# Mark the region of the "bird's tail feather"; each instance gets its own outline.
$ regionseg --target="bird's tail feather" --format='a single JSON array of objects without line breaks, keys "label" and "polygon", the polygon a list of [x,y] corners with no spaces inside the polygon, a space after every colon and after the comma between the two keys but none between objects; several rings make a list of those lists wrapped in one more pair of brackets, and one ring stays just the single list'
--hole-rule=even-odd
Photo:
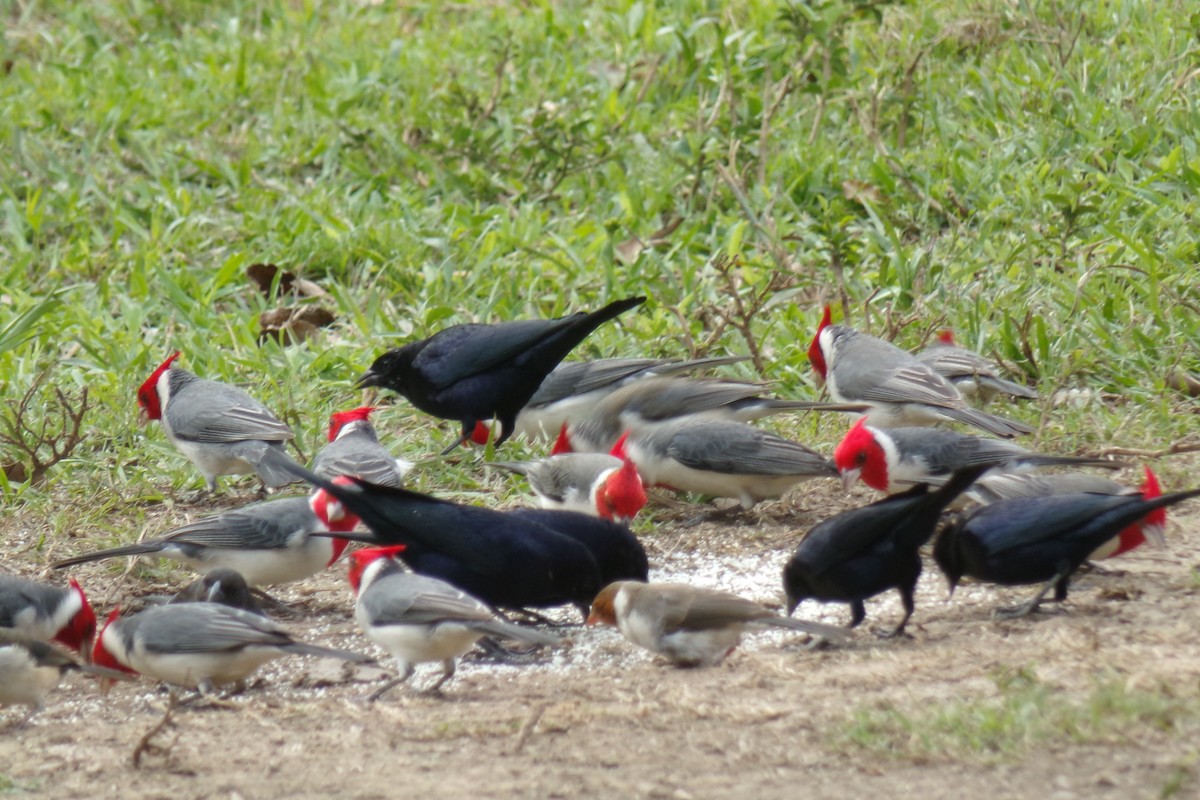
[{"label": "bird's tail feather", "polygon": [[977,427],[1004,438],[1012,438],[1017,435],[1033,433],[1033,429],[1024,424],[970,408],[939,407],[938,411],[945,416],[960,422]]},{"label": "bird's tail feather", "polygon": [[161,541],[149,541],[85,554],[66,559],[53,563],[50,567],[57,569],[111,558],[159,553],[165,548],[168,543]]},{"label": "bird's tail feather", "polygon": [[370,656],[356,652],[297,642],[292,642],[280,648],[287,652],[300,655],[309,655],[319,657],[335,658],[356,663],[373,663],[377,660]]}]

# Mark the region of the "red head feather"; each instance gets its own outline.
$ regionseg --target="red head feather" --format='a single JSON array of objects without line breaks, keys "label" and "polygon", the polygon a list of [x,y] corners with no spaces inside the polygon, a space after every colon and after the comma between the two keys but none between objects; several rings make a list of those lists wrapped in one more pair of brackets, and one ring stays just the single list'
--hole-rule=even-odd
[{"label": "red head feather", "polygon": [[551,455],[556,455],[564,453],[570,453],[574,451],[570,441],[567,424],[565,421],[562,426],[559,434],[551,450]]},{"label": "red head feather", "polygon": [[348,579],[356,595],[359,590],[363,573],[368,565],[381,558],[391,559],[406,549],[406,545],[393,545],[382,547],[372,547],[360,549],[351,554],[348,572]]},{"label": "red head feather", "polygon": [[[646,503],[647,499],[642,480],[632,461],[625,459],[620,468],[609,475],[597,495],[597,508],[601,517],[621,521],[631,520]],[[622,448],[626,437],[622,437]]]},{"label": "red head feather", "polygon": [[94,611],[80,585],[73,577],[69,582],[70,589],[79,595],[81,607],[62,629],[54,636],[54,640],[85,656],[91,648],[96,633],[97,621]]},{"label": "red head feather", "polygon": [[881,491],[888,491],[888,470],[886,454],[872,430],[867,426],[865,416],[856,422],[837,446],[834,452],[834,462],[839,471],[845,473],[855,470],[860,470],[860,478],[866,485]]},{"label": "red head feather", "polygon": [[628,461],[627,448],[627,443],[629,436],[629,432],[624,432],[611,449],[609,455]]},{"label": "red head feather", "polygon": [[363,420],[369,420],[371,413],[377,409],[371,406],[364,406],[355,409],[333,413],[330,418],[330,424],[328,432],[328,440],[331,442],[335,440],[343,427],[351,422]]},{"label": "red head feather", "polygon": [[948,329],[942,329],[937,335],[938,342],[948,346],[955,346],[956,342],[952,331]]},{"label": "red head feather", "polygon": [[103,645],[103,636],[109,626],[119,619],[120,611],[119,607],[113,609],[95,641],[91,656],[92,664],[121,672],[137,674],[135,670],[118,661]]},{"label": "red head feather", "polygon": [[157,367],[147,380],[140,386],[137,392],[137,402],[149,420],[161,420],[162,410],[157,390],[157,384],[160,376],[170,368],[173,361],[181,355],[181,351],[176,351]]},{"label": "red head feather", "polygon": [[[1136,523],[1128,526],[1118,534],[1116,548],[1104,558],[1111,558],[1132,551],[1146,542],[1148,538],[1153,539],[1158,543],[1162,543],[1162,535],[1167,523],[1167,515],[1165,507],[1155,510]],[[1156,475],[1149,467],[1144,467],[1145,478],[1141,490],[1143,499],[1149,500],[1162,496],[1161,488]]]},{"label": "red head feather", "polygon": [[500,426],[498,422],[494,423],[488,423],[481,421],[477,421],[468,440],[469,443],[481,446],[486,446],[492,436],[492,425]]},{"label": "red head feather", "polygon": [[821,379],[825,379],[827,371],[827,364],[820,346],[820,333],[832,323],[831,305],[826,304],[824,308],[822,317],[808,351],[810,362]]}]

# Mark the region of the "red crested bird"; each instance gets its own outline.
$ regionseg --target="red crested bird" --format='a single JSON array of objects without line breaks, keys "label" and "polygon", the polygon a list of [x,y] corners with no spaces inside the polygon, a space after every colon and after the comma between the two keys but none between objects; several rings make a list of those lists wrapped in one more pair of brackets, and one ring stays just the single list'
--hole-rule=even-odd
[{"label": "red crested bird", "polygon": [[706,418],[748,422],[775,414],[797,411],[861,411],[867,407],[862,404],[848,404],[782,400],[763,396],[765,388],[757,384],[715,380],[693,380],[671,377],[658,377],[639,380],[617,390],[597,403],[588,415],[568,423],[555,445],[555,452],[610,452],[622,434],[630,430],[640,431],[686,418]]},{"label": "red crested bird", "polygon": [[899,590],[905,614],[890,636],[901,635],[914,610],[914,593],[922,568],[919,550],[932,538],[943,510],[980,475],[990,467],[975,465],[955,471],[942,487],[931,490],[925,485],[919,485],[901,494],[894,494],[867,506],[842,512],[818,524],[804,536],[785,566],[783,580],[790,615],[804,599],[812,598],[824,602],[848,602],[851,607],[850,629],[858,626],[865,618],[865,600],[892,588]]},{"label": "red crested bird", "polygon": [[[982,505],[1006,499],[1037,497],[1084,492],[1110,495],[1139,496],[1148,501],[1163,495],[1157,477],[1149,467],[1144,467],[1144,483],[1140,489],[1129,487],[1103,477],[1078,473],[1043,475],[1027,473],[1002,473],[988,475],[976,482],[967,494]],[[1149,541],[1159,546],[1165,544],[1164,533],[1167,521],[1166,509],[1161,508],[1151,512],[1144,518],[1124,528],[1113,538],[1099,547],[1089,555],[1088,560],[1095,561],[1114,557],[1132,551]]]},{"label": "red crested bird", "polygon": [[744,423],[717,419],[687,418],[673,422],[635,429],[621,438],[614,449],[614,454],[626,457],[634,463],[646,484],[718,497],[735,497],[747,511],[762,499],[778,498],[799,482],[819,477],[837,477],[837,471],[832,462],[803,445],[760,430]]},{"label": "red crested bird", "polygon": [[160,421],[168,440],[202,472],[209,492],[216,492],[216,476],[255,472],[267,487],[279,487],[295,480],[281,465],[294,462],[285,452],[283,443],[294,437],[290,427],[278,419],[262,404],[240,389],[223,383],[203,379],[172,364],[181,353],[177,351],[161,363],[137,391],[137,401],[146,419]]},{"label": "red crested bird", "polygon": [[442,580],[405,571],[393,557],[405,548],[398,546],[359,549],[350,556],[349,580],[356,594],[355,617],[359,626],[370,639],[388,651],[400,663],[400,675],[371,694],[367,700],[374,701],[395,686],[410,679],[418,663],[440,662],[443,668],[442,677],[426,691],[436,692],[455,674],[455,659],[471,649],[484,635],[538,645],[556,644],[557,638],[500,621],[483,602]]},{"label": "red crested bird", "polygon": [[[552,370],[516,418],[514,434],[522,435],[531,440],[553,437],[569,422],[587,415],[593,406],[616,389],[640,379],[700,370],[745,361],[747,356],[730,356],[677,361],[645,358],[616,358],[587,361],[562,362]],[[492,434],[490,421],[480,421],[472,434],[471,442],[484,446]]]},{"label": "red crested bird", "polygon": [[43,708],[46,696],[58,683],[63,674],[72,670],[108,678],[122,678],[119,673],[102,668],[80,663],[48,644],[36,640],[10,643],[0,643],[0,705],[26,705],[31,708],[26,717],[16,723],[18,727]]},{"label": "red crested bird", "polygon": [[931,367],[940,375],[950,381],[961,394],[968,398],[979,397],[986,401],[998,394],[1003,394],[1019,399],[1038,399],[1037,391],[1028,387],[1000,377],[994,365],[978,354],[957,344],[951,331],[943,329],[934,342],[916,355],[917,359]]},{"label": "red crested bird", "polygon": [[753,602],[729,593],[681,584],[620,581],[608,585],[594,598],[587,625],[602,624],[616,626],[622,635],[632,643],[666,657],[677,666],[711,666],[720,662],[737,647],[746,628],[773,627],[790,629],[825,638],[842,639],[846,634],[839,628],[780,616]]},{"label": "red crested bird", "polygon": [[633,463],[610,455],[591,453],[565,453],[530,462],[492,462],[487,465],[525,476],[543,508],[573,511],[625,523],[629,522],[645,504],[647,499],[641,479]]},{"label": "red crested bird", "polygon": [[505,512],[454,503],[401,488],[376,486],[355,478],[339,478],[332,482],[299,468],[296,474],[333,494],[370,529],[370,534],[347,534],[352,539],[378,545],[406,545],[400,557],[414,572],[442,579],[495,607],[542,608],[571,604],[584,611],[603,583],[600,562],[621,564],[645,562],[644,549],[626,528],[615,523],[573,512],[538,509],[519,509]]},{"label": "red crested bird", "polygon": [[312,462],[312,470],[322,476],[332,478],[341,475],[352,475],[380,485],[400,486],[404,477],[414,466],[412,462],[396,458],[380,444],[375,429],[370,421],[370,414],[377,409],[369,405],[345,411],[337,412],[331,415],[328,433],[328,444],[317,453]]},{"label": "red crested bird", "polygon": [[1007,616],[1023,616],[1034,611],[1052,587],[1057,601],[1066,600],[1071,575],[1098,547],[1118,535],[1120,531],[1159,510],[1200,495],[1200,488],[1146,500],[1140,496],[1116,496],[1082,493],[1001,500],[960,516],[956,522],[940,534],[934,545],[934,557],[953,591],[964,575],[989,583],[1013,586],[1045,582],[1036,595]]},{"label": "red crested bird", "polygon": [[73,557],[52,564],[57,568],[122,556],[153,555],[172,559],[202,573],[221,566],[238,571],[251,586],[262,586],[289,583],[309,577],[336,561],[348,543],[349,539],[316,537],[315,533],[341,533],[353,530],[359,520],[328,493],[318,490],[312,496],[274,499],[219,513],[182,527],[161,538]]},{"label": "red crested bird", "polygon": [[619,300],[591,313],[581,312],[557,319],[513,321],[495,324],[464,324],[451,326],[427,338],[389,351],[378,358],[356,384],[360,387],[381,386],[401,394],[420,410],[440,418],[456,420],[462,423],[462,435],[446,452],[469,440],[478,422],[497,419],[502,427],[495,444],[500,445],[514,433],[516,417],[554,367],[599,325],[645,302],[645,296]]},{"label": "red crested bird", "polygon": [[57,642],[86,656],[96,632],[96,616],[79,583],[72,577],[67,587],[52,587],[14,576],[0,574],[0,640],[29,640]]},{"label": "red crested bird", "polygon": [[870,423],[883,426],[926,425],[949,421],[961,422],[1007,438],[1033,431],[1028,426],[970,408],[952,384],[913,355],[885,341],[842,325],[830,325],[831,309],[826,305],[818,331],[809,348],[809,357],[815,371],[825,383],[831,397],[842,403],[864,403],[870,406],[867,416]]},{"label": "red crested bird", "polygon": [[869,425],[865,419],[859,419],[834,450],[834,462],[842,476],[845,487],[849,490],[859,479],[878,491],[893,492],[923,483],[936,484],[943,482],[954,470],[983,463],[1004,471],[1053,466],[1089,466],[1110,469],[1120,469],[1126,464],[1105,459],[1039,454],[1008,441],[985,438],[947,430],[916,427],[886,428]]},{"label": "red crested bird", "polygon": [[215,603],[197,602],[158,606],[122,619],[114,609],[96,641],[92,661],[100,666],[129,673],[137,673],[159,681],[209,694],[222,685],[238,684],[263,664],[286,655],[309,655],[365,663],[374,660],[361,654],[298,642],[281,626],[261,615]]}]

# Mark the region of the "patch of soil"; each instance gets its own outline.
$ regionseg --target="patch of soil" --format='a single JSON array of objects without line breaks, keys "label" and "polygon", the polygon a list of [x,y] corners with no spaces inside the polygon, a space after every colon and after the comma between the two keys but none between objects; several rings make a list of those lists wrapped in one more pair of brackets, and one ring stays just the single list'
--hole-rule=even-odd
[{"label": "patch of soil", "polygon": [[[636,649],[611,630],[570,628],[571,645],[518,663],[498,663],[481,655],[465,658],[441,698],[418,693],[438,675],[434,664],[419,668],[413,683],[368,706],[362,700],[392,669],[380,650],[380,668],[356,668],[309,658],[282,659],[264,668],[248,691],[219,704],[201,703],[178,709],[135,770],[130,758],[139,741],[162,717],[169,695],[145,681],[119,685],[105,698],[80,677],[65,680],[44,711],[20,729],[0,729],[0,786],[36,797],[211,798],[573,797],[897,797],[1151,798],[1178,785],[1178,798],[1200,793],[1196,743],[1162,733],[1103,744],[1052,743],[1008,760],[958,757],[889,758],[847,745],[845,734],[856,709],[886,705],[929,709],[953,699],[992,696],[1000,671],[1029,669],[1062,694],[1084,696],[1099,674],[1117,675],[1130,686],[1173,685],[1194,696],[1200,686],[1200,587],[1200,504],[1193,502],[1174,513],[1166,550],[1144,549],[1115,562],[1126,574],[1079,576],[1065,608],[1014,621],[995,621],[992,609],[1028,598],[1032,587],[1011,590],[967,585],[948,602],[944,582],[930,563],[920,585],[910,638],[882,641],[873,634],[893,627],[901,611],[893,594],[868,602],[868,620],[845,645],[812,651],[795,632],[756,632],[719,668],[680,670]],[[698,520],[713,507],[656,506],[654,530],[645,535],[654,578],[725,588],[777,607],[781,604],[780,569],[800,533],[835,510],[870,499],[866,493],[848,499],[831,483],[807,487],[748,513],[724,513]],[[307,641],[373,652],[351,621],[351,596],[340,567],[278,594],[301,614],[282,621]],[[141,571],[96,564],[74,573],[104,605],[174,588],[139,580]],[[39,524],[9,520],[2,535],[3,569],[52,580],[30,550]],[[848,620],[848,609],[808,601],[796,615],[841,624]]]}]

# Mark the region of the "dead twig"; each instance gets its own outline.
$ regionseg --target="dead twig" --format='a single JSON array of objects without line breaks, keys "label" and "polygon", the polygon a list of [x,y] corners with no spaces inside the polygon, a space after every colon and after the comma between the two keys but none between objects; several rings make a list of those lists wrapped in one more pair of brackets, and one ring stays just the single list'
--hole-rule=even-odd
[{"label": "dead twig", "polygon": [[513,748],[513,754],[519,754],[532,734],[535,728],[545,712],[551,704],[547,702],[539,705],[533,709],[519,730],[516,736],[516,741]]},{"label": "dead twig", "polygon": [[1200,442],[1177,442],[1164,449],[1156,450],[1120,447],[1105,448],[1099,451],[1098,457],[1115,456],[1146,458],[1159,458],[1172,455],[1200,452]]},{"label": "dead twig", "polygon": [[[77,398],[71,399],[58,387],[54,388],[55,401],[52,408],[31,410],[31,405],[49,373],[49,369],[39,374],[17,404],[9,403],[8,413],[0,416],[0,443],[18,451],[24,457],[2,467],[9,481],[23,482],[28,479],[33,486],[41,482],[50,468],[70,456],[83,439],[82,422],[89,407],[87,387],[83,388]],[[36,416],[39,422],[30,422]],[[25,460],[30,463],[27,470]]]},{"label": "dead twig", "polygon": [[152,752],[163,755],[168,755],[180,738],[180,733],[177,732],[175,738],[167,745],[163,747],[153,744],[151,740],[173,723],[173,711],[180,706],[178,693],[173,688],[169,693],[167,706],[163,717],[140,738],[131,755],[132,765],[135,769],[140,769],[141,756],[145,753]]}]

